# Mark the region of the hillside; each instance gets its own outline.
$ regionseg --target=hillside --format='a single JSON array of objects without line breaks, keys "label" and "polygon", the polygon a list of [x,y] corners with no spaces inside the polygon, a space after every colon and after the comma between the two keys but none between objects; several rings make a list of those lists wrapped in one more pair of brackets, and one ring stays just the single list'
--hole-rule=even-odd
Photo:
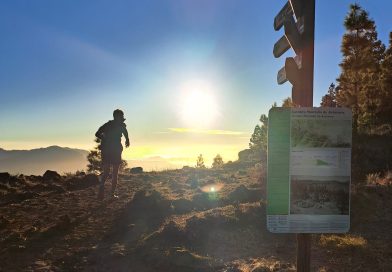
[{"label": "hillside", "polygon": [[87,158],[88,151],[80,149],[76,149],[56,146],[51,146],[44,148],[40,148],[29,150],[8,150],[0,149],[0,172],[9,172],[15,174],[21,173],[26,174],[42,175],[47,169],[51,169],[60,173],[67,172],[74,172],[78,170],[83,170],[87,164]]},{"label": "hillside", "polygon": [[[271,234],[266,229],[265,198],[265,170],[260,168],[213,170],[198,170],[192,169],[121,175],[118,191],[119,199],[113,200],[107,195],[102,203],[96,199],[98,179],[95,175],[64,176],[48,175],[44,177],[32,176],[9,177],[3,174],[0,178],[0,260],[0,271],[142,271],[254,271],[295,271],[295,236]],[[391,214],[392,202],[390,186],[383,185],[371,186],[359,185],[352,188],[352,226],[349,234],[339,235],[313,235],[312,260],[312,271],[386,271],[392,266],[391,249],[392,236],[389,227],[392,222]]]}]

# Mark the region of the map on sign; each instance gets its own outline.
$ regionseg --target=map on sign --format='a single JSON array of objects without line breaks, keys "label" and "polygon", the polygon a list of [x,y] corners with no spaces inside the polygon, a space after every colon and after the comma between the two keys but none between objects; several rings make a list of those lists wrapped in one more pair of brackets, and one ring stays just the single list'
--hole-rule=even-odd
[{"label": "map on sign", "polygon": [[350,221],[350,193],[351,171],[352,119],[351,109],[339,108],[284,108],[274,107],[269,111],[268,146],[268,171],[267,194],[267,227],[269,231],[276,233],[342,233],[349,231]]}]

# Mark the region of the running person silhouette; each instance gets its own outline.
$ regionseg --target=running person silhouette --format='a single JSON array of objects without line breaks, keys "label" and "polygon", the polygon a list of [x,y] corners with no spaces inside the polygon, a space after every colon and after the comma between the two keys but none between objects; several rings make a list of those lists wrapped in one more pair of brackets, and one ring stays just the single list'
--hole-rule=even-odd
[{"label": "running person silhouette", "polygon": [[123,148],[121,142],[121,138],[123,134],[126,140],[125,145],[128,148],[130,144],[127,130],[124,121],[125,121],[124,114],[122,110],[116,109],[113,113],[113,120],[111,120],[106,123],[99,128],[95,135],[101,142],[101,147],[100,145],[102,162],[103,173],[101,177],[99,191],[98,195],[98,199],[103,199],[104,195],[104,186],[105,182],[109,175],[110,171],[110,167],[112,166],[112,184],[111,195],[116,198],[115,192],[117,184],[118,176],[118,172],[121,162],[122,162],[121,155]]}]

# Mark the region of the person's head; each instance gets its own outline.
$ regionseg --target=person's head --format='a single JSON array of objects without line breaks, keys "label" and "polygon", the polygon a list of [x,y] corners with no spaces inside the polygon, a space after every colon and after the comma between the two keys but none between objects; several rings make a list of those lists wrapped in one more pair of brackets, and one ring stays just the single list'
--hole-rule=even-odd
[{"label": "person's head", "polygon": [[118,109],[117,109],[113,111],[113,117],[115,121],[122,122],[126,120],[124,117],[124,112],[122,110]]}]

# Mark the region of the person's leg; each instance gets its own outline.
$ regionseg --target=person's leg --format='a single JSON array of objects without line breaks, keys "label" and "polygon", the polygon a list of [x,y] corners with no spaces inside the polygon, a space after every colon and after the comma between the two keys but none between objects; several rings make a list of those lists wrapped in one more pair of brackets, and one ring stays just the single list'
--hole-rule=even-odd
[{"label": "person's leg", "polygon": [[100,185],[98,197],[99,199],[103,199],[104,195],[104,186],[105,182],[109,175],[110,171],[110,165],[108,164],[104,164],[103,167],[103,173],[101,175]]},{"label": "person's leg", "polygon": [[116,189],[118,177],[119,166],[121,165],[117,164],[113,164],[112,177],[112,189],[111,193],[114,195]]}]

